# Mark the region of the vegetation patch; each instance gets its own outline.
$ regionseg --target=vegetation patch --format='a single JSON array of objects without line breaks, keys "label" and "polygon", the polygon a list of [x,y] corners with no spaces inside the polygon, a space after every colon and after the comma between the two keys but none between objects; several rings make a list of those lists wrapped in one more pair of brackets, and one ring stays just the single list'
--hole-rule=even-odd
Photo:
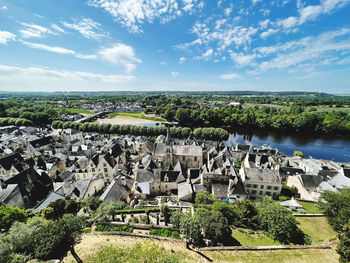
[{"label": "vegetation patch", "polygon": [[128,117],[147,120],[158,122],[162,122],[166,121],[165,119],[151,116],[147,115],[142,112],[112,112],[114,113],[110,113],[106,116],[109,118],[113,118],[118,116],[123,117]]},{"label": "vegetation patch", "polygon": [[95,229],[95,231],[100,232],[114,232],[112,231],[127,232],[131,233],[133,232],[133,228],[126,226],[120,226],[102,225],[97,225]]},{"label": "vegetation patch", "polygon": [[137,263],[141,262],[158,263],[178,263],[183,262],[177,256],[173,255],[163,248],[149,242],[146,242],[142,244],[138,243],[135,247],[131,248],[118,248],[110,246],[101,248],[103,249],[95,255],[83,261],[89,263],[111,262],[116,263]]},{"label": "vegetation patch", "polygon": [[156,229],[152,228],[150,231],[150,235],[154,235],[164,237],[170,237],[176,239],[180,239],[180,235],[178,231],[174,231],[166,229]]},{"label": "vegetation patch", "polygon": [[305,213],[312,214],[322,214],[322,210],[320,208],[318,203],[307,202],[299,201],[298,201],[303,207],[305,211]]},{"label": "vegetation patch", "polygon": [[331,227],[328,223],[326,218],[324,217],[297,217],[296,220],[297,220],[299,224],[299,228],[310,237],[312,243],[320,243],[335,239],[336,239],[337,235],[337,234]]},{"label": "vegetation patch", "polygon": [[70,114],[85,114],[90,115],[94,114],[94,112],[90,110],[80,109],[70,108],[66,108],[66,111]]},{"label": "vegetation patch", "polygon": [[274,240],[261,231],[255,231],[248,229],[241,228],[237,228],[232,231],[232,236],[243,246],[263,246],[280,245],[280,243],[279,242]]}]

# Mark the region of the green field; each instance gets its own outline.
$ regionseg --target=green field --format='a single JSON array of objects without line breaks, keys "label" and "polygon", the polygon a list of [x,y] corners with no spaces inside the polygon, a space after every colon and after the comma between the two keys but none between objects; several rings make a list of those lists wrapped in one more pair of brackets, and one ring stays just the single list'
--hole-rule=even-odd
[{"label": "green field", "polygon": [[70,108],[66,108],[66,111],[71,114],[79,113],[80,114],[85,114],[90,115],[94,114],[94,112],[89,110],[80,109]]},{"label": "green field", "polygon": [[312,214],[321,214],[323,213],[318,206],[318,204],[316,203],[308,202],[298,201],[303,207],[305,211],[305,213]]},{"label": "green field", "polygon": [[326,218],[324,217],[296,217],[296,219],[299,223],[299,228],[305,233],[310,236],[312,243],[320,243],[335,239],[337,236],[337,234],[331,227],[328,223]]},{"label": "green field", "polygon": [[[321,112],[328,111],[341,111],[350,112],[350,107],[329,107],[321,106],[318,106],[314,107],[307,107],[306,106],[305,111],[307,111],[311,108],[316,108],[318,112],[319,111]],[[278,105],[274,104],[267,104],[249,103],[244,103],[243,106],[246,107],[253,107],[257,106],[259,107],[263,107],[263,106],[276,108],[281,109],[289,109],[289,106]]]},{"label": "green field", "polygon": [[118,116],[123,117],[130,117],[132,118],[143,119],[158,122],[162,122],[166,121],[165,119],[161,118],[154,117],[150,116],[147,115],[142,112],[115,112],[107,114],[108,118],[113,118]]},{"label": "green field", "polygon": [[232,236],[243,246],[265,246],[276,245],[280,245],[280,243],[267,236],[263,233],[260,231],[253,231],[246,229],[234,229],[232,232]]}]

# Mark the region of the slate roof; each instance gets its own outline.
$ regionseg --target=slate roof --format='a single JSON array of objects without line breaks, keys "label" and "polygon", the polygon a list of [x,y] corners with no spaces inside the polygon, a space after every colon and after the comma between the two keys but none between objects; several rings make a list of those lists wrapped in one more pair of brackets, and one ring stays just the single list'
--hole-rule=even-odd
[{"label": "slate roof", "polygon": [[327,182],[323,181],[324,182],[320,182],[322,183],[317,187],[316,192],[323,193],[321,192],[328,191],[337,192],[339,191]]},{"label": "slate roof", "polygon": [[50,144],[54,141],[52,136],[47,136],[45,137],[28,142],[35,148],[38,148],[39,146],[39,148]]},{"label": "slate roof", "polygon": [[15,153],[8,155],[1,158],[0,159],[0,164],[5,170],[9,170],[15,163],[22,162],[23,160],[23,159],[19,153]]},{"label": "slate roof", "polygon": [[193,156],[202,157],[202,148],[201,146],[185,145],[173,145],[173,153],[174,155],[185,156]]},{"label": "slate roof", "polygon": [[138,169],[136,173],[136,177],[135,181],[139,183],[145,182],[149,182],[153,181],[154,177],[153,171],[151,171],[144,169]]},{"label": "slate roof", "polygon": [[[123,197],[127,197],[134,183],[134,181],[132,178],[122,174],[121,174],[116,177],[113,180],[108,186],[101,196],[100,195],[100,199],[103,201],[112,201],[117,202],[121,201],[122,196]],[[124,178],[126,183],[125,187],[122,183],[122,180],[124,176]]]},{"label": "slate roof", "polygon": [[337,189],[342,189],[346,187],[350,187],[350,178],[349,178],[344,175],[340,173],[334,177],[330,180],[329,179],[329,184],[336,188]]},{"label": "slate roof", "polygon": [[155,143],[155,148],[154,153],[155,151],[155,156],[164,156],[166,148],[166,145],[163,143]]},{"label": "slate roof", "polygon": [[276,170],[265,169],[253,168],[243,168],[244,170],[246,184],[248,182],[262,182],[267,183],[280,184],[281,182],[279,174],[280,173]]},{"label": "slate roof", "polygon": [[48,207],[50,203],[60,199],[64,200],[65,198],[65,197],[57,193],[53,192],[51,192],[41,203],[34,208],[34,210],[38,212]]},{"label": "slate roof", "polygon": [[212,194],[217,197],[219,198],[223,198],[227,197],[228,193],[228,184],[216,183],[212,183]]},{"label": "slate roof", "polygon": [[316,189],[320,184],[323,180],[322,176],[318,175],[314,175],[302,174],[300,175],[303,182],[304,187],[308,190],[311,191],[315,191]]},{"label": "slate roof", "polygon": [[292,199],[280,202],[280,205],[287,207],[291,207],[302,208],[304,207],[298,203],[293,197]]},{"label": "slate roof", "polygon": [[10,196],[13,191],[17,191],[15,190],[19,187],[18,186],[17,184],[9,184],[4,188],[0,187],[0,202],[6,202],[7,198]]}]

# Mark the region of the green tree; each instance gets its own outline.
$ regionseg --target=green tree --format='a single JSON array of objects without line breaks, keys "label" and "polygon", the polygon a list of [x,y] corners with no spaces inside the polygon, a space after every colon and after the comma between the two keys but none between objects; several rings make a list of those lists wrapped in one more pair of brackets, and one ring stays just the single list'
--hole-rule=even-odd
[{"label": "green tree", "polygon": [[162,215],[164,218],[165,225],[167,226],[169,222],[171,214],[169,207],[165,204],[162,204],[160,208],[160,211]]},{"label": "green tree", "polygon": [[337,252],[340,256],[340,262],[345,263],[346,263],[350,262],[350,221],[348,221],[348,222],[344,227],[342,231],[339,236],[339,243],[336,250],[337,250]]},{"label": "green tree", "polygon": [[96,211],[96,214],[95,219],[100,219],[106,221],[110,221],[110,220],[112,216],[112,220],[115,221],[115,215],[117,215],[118,206],[117,203],[116,203],[112,201],[105,201],[100,205]]},{"label": "green tree", "polygon": [[0,205],[0,229],[4,229],[6,232],[11,227],[14,222],[24,222],[27,220],[28,216],[27,212],[17,207],[14,207],[3,204],[4,205]]},{"label": "green tree", "polygon": [[197,204],[201,204],[210,205],[217,201],[217,198],[213,195],[206,191],[199,191],[196,193],[195,202]]},{"label": "green tree", "polygon": [[89,208],[93,211],[97,210],[98,208],[102,202],[99,197],[92,197],[88,200],[87,204]]},{"label": "green tree", "polygon": [[304,158],[304,156],[303,152],[299,151],[294,151],[293,156],[298,156]]},{"label": "green tree", "polygon": [[320,204],[320,208],[322,209],[328,220],[330,224],[337,232],[341,232],[344,226],[350,219],[350,188],[345,188],[339,192],[325,191],[321,196],[321,198],[326,201]]}]

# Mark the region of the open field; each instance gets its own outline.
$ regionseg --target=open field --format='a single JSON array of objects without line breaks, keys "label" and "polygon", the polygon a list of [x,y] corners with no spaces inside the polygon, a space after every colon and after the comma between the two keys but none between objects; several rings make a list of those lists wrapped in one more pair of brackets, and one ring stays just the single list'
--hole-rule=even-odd
[{"label": "open field", "polygon": [[309,214],[321,214],[323,213],[321,209],[319,208],[317,203],[308,202],[298,201],[303,207],[306,213]]},{"label": "open field", "polygon": [[310,236],[312,243],[320,243],[335,239],[337,236],[337,234],[328,223],[326,218],[324,217],[296,217],[296,220],[300,223],[299,227],[302,231]]},{"label": "open field", "polygon": [[[312,108],[316,108],[318,112],[319,111],[321,112],[328,111],[341,111],[350,112],[350,107],[330,107],[320,106],[316,106]],[[246,107],[254,107],[256,106],[261,107],[265,106],[268,107],[272,107],[280,109],[289,109],[289,106],[278,105],[272,104],[267,104],[249,103],[244,103],[243,106]],[[312,107],[306,107],[305,109],[306,111]]]},{"label": "open field", "polygon": [[[335,249],[286,250],[268,251],[204,251],[200,253],[191,250],[187,250],[184,243],[173,241],[147,240],[133,237],[121,236],[107,236],[100,235],[96,236],[91,234],[84,234],[80,243],[75,246],[75,250],[84,262],[92,262],[96,263],[103,262],[154,262],[145,257],[140,261],[138,257],[142,256],[142,253],[148,253],[152,250],[157,256],[161,250],[163,258],[166,257],[173,260],[155,262],[185,262],[191,263],[203,262],[243,262],[276,262],[281,263],[285,262],[292,263],[309,263],[313,262],[326,263],[338,262],[338,256]],[[62,262],[67,263],[71,263],[75,262],[73,258],[69,252]],[[135,247],[137,246],[139,254],[135,255]],[[145,248],[144,243],[146,243],[149,248]]]},{"label": "open field", "polygon": [[142,112],[114,112],[107,115],[108,118],[112,119],[116,117],[124,117],[140,119],[145,120],[156,122],[162,122],[166,121],[165,119],[152,116],[146,114]]},{"label": "open field", "polygon": [[66,108],[67,111],[71,114],[79,113],[80,114],[90,115],[94,114],[94,112],[89,110],[80,109],[70,108]]},{"label": "open field", "polygon": [[281,245],[280,243],[267,236],[263,233],[260,231],[250,232],[250,230],[246,229],[234,229],[232,232],[232,236],[243,246],[264,246],[277,245]]}]

